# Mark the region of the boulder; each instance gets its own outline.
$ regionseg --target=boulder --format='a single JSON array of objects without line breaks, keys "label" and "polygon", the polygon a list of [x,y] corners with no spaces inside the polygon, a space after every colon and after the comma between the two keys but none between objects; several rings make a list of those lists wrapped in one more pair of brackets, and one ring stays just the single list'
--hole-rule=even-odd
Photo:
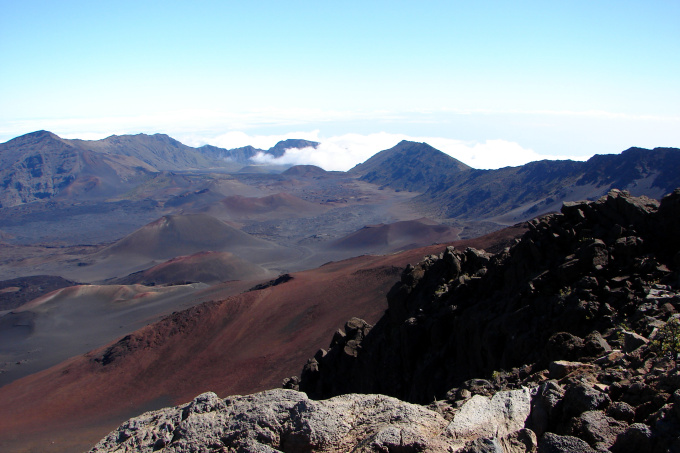
[{"label": "boulder", "polygon": [[466,402],[455,415],[453,421],[447,426],[447,431],[455,440],[468,441],[483,438],[505,437],[524,428],[531,411],[531,394],[528,388],[518,390],[502,391],[498,392],[491,398],[475,395]]},{"label": "boulder", "polygon": [[615,453],[651,453],[653,446],[653,436],[650,427],[642,423],[636,423],[631,425],[622,433],[618,435],[616,441],[610,450]]},{"label": "boulder", "polygon": [[648,339],[634,332],[626,331],[622,331],[624,351],[626,352],[630,352],[648,343],[649,341]]},{"label": "boulder", "polygon": [[559,418],[561,405],[561,401],[564,395],[564,389],[555,381],[546,381],[537,387],[535,393],[532,403],[530,426],[538,436],[549,430],[550,426]]},{"label": "boulder", "polygon": [[621,422],[607,416],[601,411],[587,411],[571,421],[571,430],[573,434],[586,441],[594,448],[598,450],[606,450],[610,448],[616,440],[617,435],[621,433],[626,429],[627,425]]},{"label": "boulder", "polygon": [[568,417],[574,417],[579,415],[584,412],[602,409],[606,409],[611,401],[610,397],[606,394],[599,391],[588,385],[583,383],[579,383],[568,387],[562,400],[564,415]]},{"label": "boulder", "polygon": [[607,409],[607,415],[617,420],[626,422],[631,423],[635,416],[635,409],[629,404],[625,402],[621,401],[617,401],[612,403]]},{"label": "boulder", "polygon": [[583,339],[568,332],[558,332],[551,336],[548,340],[546,348],[546,353],[551,360],[574,360],[579,357],[584,347],[584,343]]},{"label": "boulder", "polygon": [[170,453],[185,453],[201,451],[295,452],[380,451],[447,451],[452,444],[446,432],[447,423],[442,416],[425,408],[382,395],[365,395],[349,394],[322,401],[309,400],[305,394],[293,390],[277,389],[245,396],[233,396],[222,400],[213,393],[202,394],[186,405],[146,413],[125,423],[98,443],[90,452],[142,453],[158,451]]},{"label": "boulder", "polygon": [[558,435],[547,431],[538,443],[538,453],[597,453],[597,451],[590,447],[587,442],[576,437]]},{"label": "boulder", "polygon": [[549,379],[561,379],[570,374],[579,371],[581,371],[593,373],[599,369],[597,366],[580,362],[562,361],[555,361],[550,363],[548,368],[549,370]]}]

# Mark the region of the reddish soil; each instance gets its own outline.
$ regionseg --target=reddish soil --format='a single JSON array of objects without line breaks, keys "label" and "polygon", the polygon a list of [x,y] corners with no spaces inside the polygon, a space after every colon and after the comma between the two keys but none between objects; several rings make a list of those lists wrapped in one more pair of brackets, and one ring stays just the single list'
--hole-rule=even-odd
[{"label": "reddish soil", "polygon": [[114,283],[125,284],[141,283],[146,285],[151,284],[168,284],[186,281],[194,282],[213,283],[232,280],[246,280],[261,277],[266,277],[267,272],[264,268],[247,262],[228,252],[214,252],[208,251],[186,256],[180,256],[145,270],[114,281]]},{"label": "reddish soil", "polygon": [[[123,421],[143,411],[187,401],[202,392],[210,390],[223,397],[232,394],[244,394],[280,386],[283,378],[299,373],[306,360],[321,347],[327,347],[335,329],[341,328],[350,317],[358,316],[374,324],[382,314],[386,305],[385,293],[398,280],[404,265],[418,261],[425,255],[441,252],[445,245],[437,245],[388,256],[364,256],[326,265],[314,270],[291,274],[293,279],[279,285],[196,306],[141,329],[113,344],[71,359],[44,371],[31,375],[0,388],[0,450],[20,452],[60,452],[85,450]],[[458,241],[453,245],[486,248],[500,241],[508,242],[524,230],[520,226],[484,238],[468,241]]]},{"label": "reddish soil", "polygon": [[264,197],[247,197],[236,195],[227,197],[209,206],[206,210],[210,214],[220,218],[224,217],[235,220],[254,219],[266,219],[270,218],[272,213],[276,213],[277,218],[283,218],[315,215],[327,209],[319,204],[311,203],[288,193],[282,192]]},{"label": "reddish soil", "polygon": [[182,255],[187,255],[206,250],[224,250],[247,246],[252,247],[275,247],[274,245],[246,234],[213,217],[203,214],[193,214],[189,215],[168,215],[148,224],[110,246],[100,252],[101,256],[114,255],[139,255],[151,258],[158,258],[169,259]]},{"label": "reddish soil", "polygon": [[384,253],[391,251],[403,250],[426,246],[435,243],[443,243],[455,241],[461,229],[439,224],[426,218],[416,220],[402,221],[389,224],[370,225],[333,242],[330,248],[337,249],[358,249]]}]

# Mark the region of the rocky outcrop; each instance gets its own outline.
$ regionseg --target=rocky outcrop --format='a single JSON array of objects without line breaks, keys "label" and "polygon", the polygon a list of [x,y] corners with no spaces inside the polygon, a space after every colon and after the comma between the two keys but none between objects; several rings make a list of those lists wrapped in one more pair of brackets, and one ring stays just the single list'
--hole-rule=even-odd
[{"label": "rocky outcrop", "polygon": [[447,422],[442,416],[425,408],[380,395],[346,395],[319,402],[308,399],[305,394],[289,390],[273,390],[246,396],[234,396],[221,400],[213,393],[202,394],[186,405],[150,412],[128,421],[96,445],[90,452],[196,452],[201,451],[284,452],[405,451],[446,451],[453,438],[446,432]]},{"label": "rocky outcrop", "polygon": [[[536,451],[537,441],[534,433],[524,427],[530,412],[531,394],[527,389],[498,392],[491,399],[478,395],[470,399],[450,422],[438,409],[406,403],[388,396],[348,394],[321,401],[310,400],[304,393],[280,389],[244,396],[233,396],[222,400],[213,393],[204,393],[185,405],[146,413],[123,424],[95,446],[90,453],[119,452],[206,452],[210,451],[267,452],[440,452],[447,451],[478,452],[482,451],[521,452]],[[490,446],[498,450],[483,450]]]},{"label": "rocky outcrop", "polygon": [[675,359],[680,350],[680,273],[680,250],[679,245],[680,189],[659,202],[615,190],[596,202],[567,203],[559,213],[531,221],[530,231],[513,246],[494,256],[471,248],[461,252],[451,248],[403,271],[402,280],[388,294],[389,310],[374,327],[356,318],[335,334],[329,350],[320,350],[305,366],[299,381],[289,380],[287,384],[319,399],[350,392],[381,393],[424,405],[438,399],[437,406],[449,418],[455,418],[468,403],[509,389],[532,388],[531,411],[523,427],[539,436],[539,451],[579,451],[584,442],[593,450],[634,451],[630,445],[643,445],[656,452],[680,446],[680,377]]}]

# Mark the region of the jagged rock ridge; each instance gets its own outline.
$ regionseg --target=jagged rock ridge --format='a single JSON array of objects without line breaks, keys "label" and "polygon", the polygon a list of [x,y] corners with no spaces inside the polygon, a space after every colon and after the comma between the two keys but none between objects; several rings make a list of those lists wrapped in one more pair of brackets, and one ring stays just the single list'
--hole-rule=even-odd
[{"label": "jagged rock ridge", "polygon": [[[544,445],[539,451],[587,451],[587,448],[612,451],[665,451],[680,446],[680,376],[674,355],[680,352],[680,325],[676,313],[680,307],[680,189],[659,202],[615,190],[596,202],[565,203],[561,213],[531,221],[531,229],[521,241],[501,254],[491,255],[477,250],[447,250],[405,270],[400,283],[388,295],[389,310],[374,327],[356,318],[336,333],[328,350],[321,350],[305,365],[298,387],[316,399],[350,392],[380,393],[423,404],[444,398],[447,409],[453,415],[474,394],[490,396],[500,389],[530,387],[535,389],[529,427]],[[562,443],[582,446],[571,450],[560,450]],[[297,378],[286,384],[297,389]]]}]

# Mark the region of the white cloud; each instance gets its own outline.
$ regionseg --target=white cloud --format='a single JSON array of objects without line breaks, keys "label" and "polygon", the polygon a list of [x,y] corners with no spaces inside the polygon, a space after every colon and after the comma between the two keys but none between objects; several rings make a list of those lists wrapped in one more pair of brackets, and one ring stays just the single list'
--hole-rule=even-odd
[{"label": "white cloud", "polygon": [[[474,168],[483,169],[494,169],[509,166],[518,166],[533,161],[545,159],[568,159],[581,160],[586,158],[573,156],[548,156],[537,153],[514,142],[502,140],[488,140],[484,142],[471,142],[438,137],[414,137],[401,134],[379,133],[363,135],[359,134],[347,134],[323,138],[319,138],[318,130],[308,133],[299,133],[296,138],[305,138],[322,142],[317,148],[288,149],[282,157],[278,158],[263,154],[257,156],[256,161],[262,163],[275,163],[285,165],[310,164],[319,166],[327,170],[347,170],[366,160],[379,151],[393,147],[402,140],[406,140],[426,143]],[[264,143],[265,136],[249,137],[241,132],[238,136],[245,143],[249,141]],[[296,134],[287,134],[286,138],[293,138]],[[274,137],[279,140],[282,135]]]},{"label": "white cloud", "polygon": [[525,148],[515,142],[499,139],[476,142],[453,140],[444,138],[430,137],[419,141],[423,141],[474,168],[483,169],[495,169],[510,166],[518,166],[531,162],[545,159],[556,160],[566,159],[577,160],[586,160],[589,156],[545,155],[538,153],[529,148]]},{"label": "white cloud", "polygon": [[296,138],[304,138],[321,142],[318,148],[288,149],[282,157],[275,159],[268,155],[259,155],[256,160],[262,163],[275,163],[287,165],[307,164],[316,165],[327,170],[338,170],[345,171],[366,160],[379,151],[392,147],[403,139],[408,139],[406,135],[384,133],[366,134],[347,134],[329,137],[318,137],[318,130],[307,135],[301,134]]}]

